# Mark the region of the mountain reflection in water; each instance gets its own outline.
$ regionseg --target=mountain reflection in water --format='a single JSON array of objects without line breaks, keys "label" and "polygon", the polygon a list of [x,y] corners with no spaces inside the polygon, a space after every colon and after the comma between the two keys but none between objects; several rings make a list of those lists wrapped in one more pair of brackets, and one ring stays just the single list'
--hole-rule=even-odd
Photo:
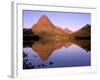
[{"label": "mountain reflection in water", "polygon": [[90,44],[90,40],[76,40],[75,42],[75,40],[70,42],[68,41],[46,41],[30,42],[24,42],[23,45],[24,46],[23,51],[23,69],[31,69],[35,68],[33,69],[42,68],[47,68],[62,67],[68,67],[83,66],[89,66],[91,65],[90,46],[91,46]]}]

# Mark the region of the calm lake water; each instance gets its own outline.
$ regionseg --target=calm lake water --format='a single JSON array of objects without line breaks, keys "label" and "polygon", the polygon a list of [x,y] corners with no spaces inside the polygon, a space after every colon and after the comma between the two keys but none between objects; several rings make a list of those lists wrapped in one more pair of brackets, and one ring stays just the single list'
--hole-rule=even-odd
[{"label": "calm lake water", "polygon": [[23,69],[31,69],[44,68],[65,67],[70,67],[85,66],[90,66],[91,64],[91,51],[87,48],[89,47],[86,47],[90,45],[81,45],[70,42],[58,42],[54,43],[56,42],[52,43],[54,42],[49,43],[51,42],[46,42],[40,43],[37,42],[35,43],[30,46],[25,46],[23,49],[23,51],[26,56],[25,58],[24,56],[23,63],[24,61],[23,65]]}]

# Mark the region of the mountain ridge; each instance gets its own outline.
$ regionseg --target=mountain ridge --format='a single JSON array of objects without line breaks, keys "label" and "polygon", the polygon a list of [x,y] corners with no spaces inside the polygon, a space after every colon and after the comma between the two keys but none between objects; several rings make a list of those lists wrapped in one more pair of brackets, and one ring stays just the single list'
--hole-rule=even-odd
[{"label": "mountain ridge", "polygon": [[33,32],[34,35],[36,35],[42,38],[42,37],[46,39],[48,38],[49,39],[53,38],[58,40],[63,39],[67,39],[68,40],[69,39],[80,38],[84,39],[84,37],[88,39],[90,39],[91,35],[91,25],[89,24],[87,24],[78,30],[74,32],[67,28],[63,29],[59,26],[58,25],[54,25],[46,15],[44,15],[40,17],[36,24],[33,24],[31,29],[25,30],[27,29],[23,29],[23,33],[24,31],[25,35],[28,35],[30,33],[31,36]]},{"label": "mountain ridge", "polygon": [[91,25],[89,24],[87,24],[80,29],[75,32],[72,33],[72,36],[77,37],[90,37],[91,35],[90,36],[91,32]]},{"label": "mountain ridge", "polygon": [[39,19],[37,23],[32,25],[32,30],[33,32],[42,33],[42,32],[46,33],[59,34],[64,34],[62,35],[67,34],[68,31],[68,34],[72,32],[71,30],[67,29],[68,28],[62,29],[62,28],[55,25],[54,25],[46,15],[42,15]]}]

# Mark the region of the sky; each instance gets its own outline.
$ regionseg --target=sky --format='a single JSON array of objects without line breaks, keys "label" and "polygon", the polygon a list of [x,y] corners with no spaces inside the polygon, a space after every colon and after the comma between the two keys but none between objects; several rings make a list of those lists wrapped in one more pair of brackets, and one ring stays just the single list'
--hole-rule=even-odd
[{"label": "sky", "polygon": [[67,28],[73,31],[75,31],[81,28],[87,24],[91,24],[91,14],[89,13],[83,13],[69,12],[59,12],[45,11],[41,11],[27,10],[23,10],[23,27],[26,28],[31,28],[33,24],[36,24],[41,16],[44,15],[46,15],[54,25],[59,26],[63,29]]}]

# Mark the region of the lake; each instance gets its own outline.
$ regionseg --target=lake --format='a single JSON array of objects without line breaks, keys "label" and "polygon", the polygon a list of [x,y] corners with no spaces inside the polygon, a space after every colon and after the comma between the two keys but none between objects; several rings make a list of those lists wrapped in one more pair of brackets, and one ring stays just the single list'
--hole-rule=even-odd
[{"label": "lake", "polygon": [[72,67],[87,66],[91,66],[91,57],[90,42],[89,40],[78,40],[80,41],[76,40],[78,41],[67,42],[69,41],[65,42],[67,41],[54,42],[52,41],[36,42],[26,42],[24,43],[23,52],[23,69],[33,69],[48,68],[68,67]]}]

